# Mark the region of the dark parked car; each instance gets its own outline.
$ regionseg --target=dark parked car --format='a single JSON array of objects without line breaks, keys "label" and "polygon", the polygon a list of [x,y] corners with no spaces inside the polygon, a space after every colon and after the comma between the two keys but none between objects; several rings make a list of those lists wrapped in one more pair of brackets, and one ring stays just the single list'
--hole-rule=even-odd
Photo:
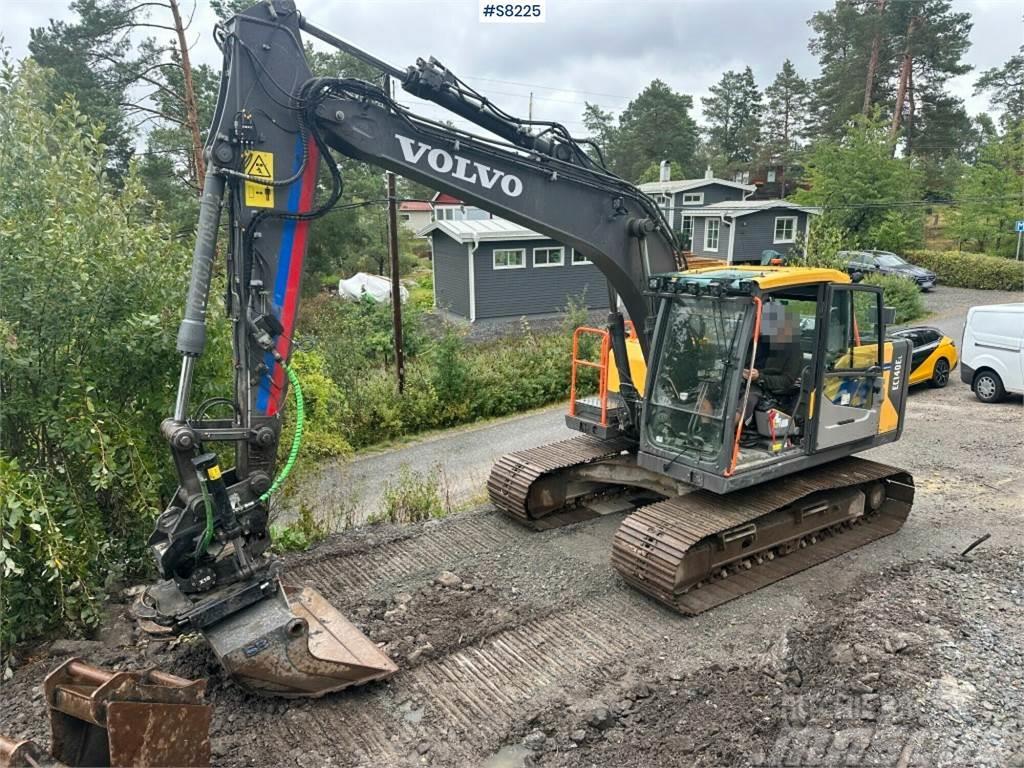
[{"label": "dark parked car", "polygon": [[937,283],[936,275],[927,269],[911,264],[899,256],[891,252],[876,250],[865,250],[863,251],[841,251],[838,255],[847,260],[847,268],[849,272],[860,272],[866,276],[873,273],[899,276],[914,280],[922,291],[927,291],[933,288]]}]

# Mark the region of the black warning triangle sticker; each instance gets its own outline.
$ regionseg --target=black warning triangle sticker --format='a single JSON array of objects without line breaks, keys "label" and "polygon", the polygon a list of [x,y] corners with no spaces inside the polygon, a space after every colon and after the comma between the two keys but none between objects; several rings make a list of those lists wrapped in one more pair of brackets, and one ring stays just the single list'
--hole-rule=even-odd
[{"label": "black warning triangle sticker", "polygon": [[265,162],[260,154],[254,154],[251,159],[247,173],[252,176],[263,178],[272,178],[272,175]]}]

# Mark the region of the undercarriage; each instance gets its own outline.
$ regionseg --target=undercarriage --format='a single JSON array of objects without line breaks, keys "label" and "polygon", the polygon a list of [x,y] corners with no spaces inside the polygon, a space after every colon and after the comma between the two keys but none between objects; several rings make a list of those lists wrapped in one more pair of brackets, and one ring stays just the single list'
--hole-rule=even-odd
[{"label": "undercarriage", "polygon": [[614,535],[611,562],[627,583],[674,610],[692,616],[895,532],[907,519],[914,497],[914,481],[907,471],[853,456],[726,495],[696,489],[639,467],[626,441],[579,437],[504,456],[494,466],[488,484],[490,499],[500,511],[537,531],[566,525],[612,512],[630,511]]}]

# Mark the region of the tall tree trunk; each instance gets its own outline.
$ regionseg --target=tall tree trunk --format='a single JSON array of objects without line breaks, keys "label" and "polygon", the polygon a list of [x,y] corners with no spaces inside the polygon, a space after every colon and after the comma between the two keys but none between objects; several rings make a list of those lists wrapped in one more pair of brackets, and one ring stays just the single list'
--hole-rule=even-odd
[{"label": "tall tree trunk", "polygon": [[193,168],[195,176],[193,182],[197,195],[201,195],[205,173],[205,160],[203,154],[203,145],[198,120],[198,111],[188,45],[185,36],[185,32],[177,0],[168,0],[173,17],[175,31],[177,35],[183,75],[186,124],[190,133],[192,142]]},{"label": "tall tree trunk", "polygon": [[908,111],[906,127],[906,151],[907,155],[911,155],[913,148],[915,111],[916,111],[915,97],[913,79],[913,70],[911,66],[908,76],[907,98],[908,106]]},{"label": "tall tree trunk", "polygon": [[882,18],[887,0],[876,0],[876,9],[875,28],[872,43],[871,53],[868,64],[863,106],[862,110],[865,115],[870,114],[873,98],[873,91],[880,53],[880,48],[883,24]]},{"label": "tall tree trunk", "polygon": [[781,173],[780,174],[780,198],[785,198],[785,187],[786,167],[789,153],[790,115],[790,107],[791,109],[790,97],[785,101],[782,144],[783,149],[780,158]]},{"label": "tall tree trunk", "polygon": [[900,71],[895,103],[890,131],[890,141],[894,142],[900,127],[913,60],[912,37],[920,22],[920,17],[914,16],[910,21],[907,28],[905,44]]}]

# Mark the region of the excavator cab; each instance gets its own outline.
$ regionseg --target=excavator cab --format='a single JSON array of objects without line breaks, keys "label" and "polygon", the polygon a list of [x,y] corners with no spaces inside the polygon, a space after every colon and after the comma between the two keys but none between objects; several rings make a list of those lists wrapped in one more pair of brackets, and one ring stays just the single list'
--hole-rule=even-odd
[{"label": "excavator cab", "polygon": [[776,266],[718,266],[651,276],[646,293],[656,311],[646,356],[639,339],[626,340],[630,373],[643,403],[636,418],[624,418],[616,365],[610,365],[607,339],[603,337],[596,404],[575,402],[566,424],[584,434],[566,441],[506,455],[495,464],[487,486],[495,506],[536,530],[627,510],[613,538],[611,563],[627,583],[676,611],[692,616],[899,530],[908,516],[914,496],[913,478],[903,470],[851,455],[899,439],[902,430],[910,347],[905,341],[885,339],[886,315],[880,288],[853,283],[847,274],[834,270]]},{"label": "excavator cab", "polygon": [[846,274],[831,270],[765,266],[712,268],[652,277],[649,292],[660,303],[646,384],[638,464],[686,483],[724,494],[899,438],[906,387],[907,344],[884,338],[885,316],[880,288],[853,284]]}]

